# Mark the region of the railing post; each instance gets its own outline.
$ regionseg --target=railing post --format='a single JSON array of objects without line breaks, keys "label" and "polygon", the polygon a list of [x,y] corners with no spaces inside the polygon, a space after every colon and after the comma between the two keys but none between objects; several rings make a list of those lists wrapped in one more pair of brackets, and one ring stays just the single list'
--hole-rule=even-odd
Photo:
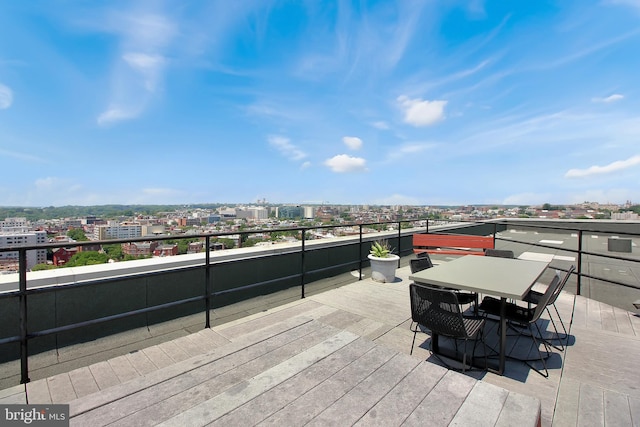
[{"label": "railing post", "polygon": [[496,248],[496,240],[497,228],[497,224],[495,221],[493,224],[493,247]]},{"label": "railing post", "polygon": [[212,292],[210,280],[211,275],[210,272],[211,265],[210,264],[210,252],[211,248],[210,243],[210,236],[206,236],[205,241],[206,248],[205,251],[205,290],[206,294],[205,299],[205,305],[206,313],[205,328],[210,328],[211,326],[210,320],[211,302],[211,296]]},{"label": "railing post", "polygon": [[20,346],[21,368],[21,385],[30,382],[28,370],[28,360],[27,315],[27,283],[26,278],[27,262],[26,249],[19,249],[19,282],[20,322]]},{"label": "railing post", "polygon": [[363,225],[359,223],[359,250],[358,254],[359,262],[359,280],[362,280],[362,272],[363,264],[362,255],[363,235]]},{"label": "railing post", "polygon": [[[398,223],[398,255],[401,257],[401,222],[400,220]],[[397,267],[399,268],[400,266],[400,262],[401,258],[400,258],[399,257]]]},{"label": "railing post", "polygon": [[303,228],[301,232],[302,241],[301,250],[301,298],[304,299],[305,297],[305,247],[306,233],[306,229]]},{"label": "railing post", "polygon": [[578,250],[577,273],[577,286],[576,293],[577,295],[581,295],[581,288],[582,266],[582,246],[583,234],[582,230],[578,230]]}]

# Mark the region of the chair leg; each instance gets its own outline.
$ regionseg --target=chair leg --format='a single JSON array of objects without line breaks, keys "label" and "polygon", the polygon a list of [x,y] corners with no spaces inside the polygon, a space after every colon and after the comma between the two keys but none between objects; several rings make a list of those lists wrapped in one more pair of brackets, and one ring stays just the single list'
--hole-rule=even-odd
[{"label": "chair leg", "polygon": [[418,329],[418,327],[417,323],[415,329],[412,329],[413,321],[410,326],[410,330],[413,330],[414,334],[411,349],[410,354],[411,356],[414,348],[414,346],[416,337]]},{"label": "chair leg", "polygon": [[[550,345],[561,352],[564,351],[564,347],[565,347],[560,336],[551,312],[547,306],[546,310],[548,314],[554,330],[555,336],[548,339],[542,339],[545,341]],[[560,344],[557,346],[549,342],[549,341],[553,341],[551,340],[559,340]]]},{"label": "chair leg", "polygon": [[[565,338],[565,346],[568,345],[568,341],[569,335],[561,316],[554,302],[553,306],[556,312],[557,316],[562,328]],[[558,335],[558,339],[561,340],[561,339]]]},{"label": "chair leg", "polygon": [[[546,358],[551,357],[550,356],[551,352],[550,353],[548,345],[543,338],[542,342],[545,347],[545,351],[547,352],[547,357],[543,357],[542,353],[539,347],[539,343],[535,336],[535,333],[530,326],[530,329],[532,341],[535,346],[541,361],[543,365],[544,371],[544,375],[539,369],[534,366],[527,360],[525,363],[526,364],[533,369],[538,373],[547,379],[549,376],[549,374],[546,363]],[[538,330],[538,334],[542,334],[537,324],[534,324],[537,330]]]}]

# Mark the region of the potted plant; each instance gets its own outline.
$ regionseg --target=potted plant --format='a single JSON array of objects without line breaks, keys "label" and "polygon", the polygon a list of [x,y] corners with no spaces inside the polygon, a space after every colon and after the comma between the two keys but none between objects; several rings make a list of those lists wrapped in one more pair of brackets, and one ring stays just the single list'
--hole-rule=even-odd
[{"label": "potted plant", "polygon": [[392,253],[393,251],[386,240],[378,240],[373,243],[368,258],[370,260],[371,268],[371,276],[373,280],[384,283],[393,282],[395,279],[395,272],[398,264],[399,256]]}]

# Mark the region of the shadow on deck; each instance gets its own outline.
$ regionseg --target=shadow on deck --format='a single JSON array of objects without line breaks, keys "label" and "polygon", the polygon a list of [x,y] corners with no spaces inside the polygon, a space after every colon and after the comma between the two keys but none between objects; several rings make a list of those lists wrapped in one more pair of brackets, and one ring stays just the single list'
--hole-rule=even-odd
[{"label": "shadow on deck", "polygon": [[258,424],[300,425],[308,422],[319,424],[339,420],[341,425],[412,425],[461,423],[470,424],[536,425],[541,407],[541,425],[638,425],[640,421],[640,392],[637,387],[637,356],[640,352],[640,319],[633,314],[584,298],[563,293],[557,302],[565,323],[571,322],[569,347],[549,358],[550,378],[544,378],[520,362],[508,361],[504,377],[475,370],[465,375],[444,369],[428,350],[430,336],[420,333],[412,356],[408,356],[411,344],[408,267],[399,268],[395,283],[379,284],[368,279],[323,292],[317,292],[302,300],[292,297],[289,303],[261,311],[255,307],[217,326],[48,377],[23,385],[0,391],[0,403],[71,403],[72,425],[102,425],[114,422],[123,425],[153,425]]}]

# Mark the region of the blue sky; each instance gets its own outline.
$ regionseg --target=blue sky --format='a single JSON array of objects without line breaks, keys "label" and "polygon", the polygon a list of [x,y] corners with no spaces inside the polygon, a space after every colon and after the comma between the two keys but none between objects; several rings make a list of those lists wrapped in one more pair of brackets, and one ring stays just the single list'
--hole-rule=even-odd
[{"label": "blue sky", "polygon": [[0,1],[0,206],[46,206],[112,204],[247,203],[264,198],[273,203],[391,204],[523,204],[640,201],[640,0],[594,1],[265,1],[49,1]]}]

